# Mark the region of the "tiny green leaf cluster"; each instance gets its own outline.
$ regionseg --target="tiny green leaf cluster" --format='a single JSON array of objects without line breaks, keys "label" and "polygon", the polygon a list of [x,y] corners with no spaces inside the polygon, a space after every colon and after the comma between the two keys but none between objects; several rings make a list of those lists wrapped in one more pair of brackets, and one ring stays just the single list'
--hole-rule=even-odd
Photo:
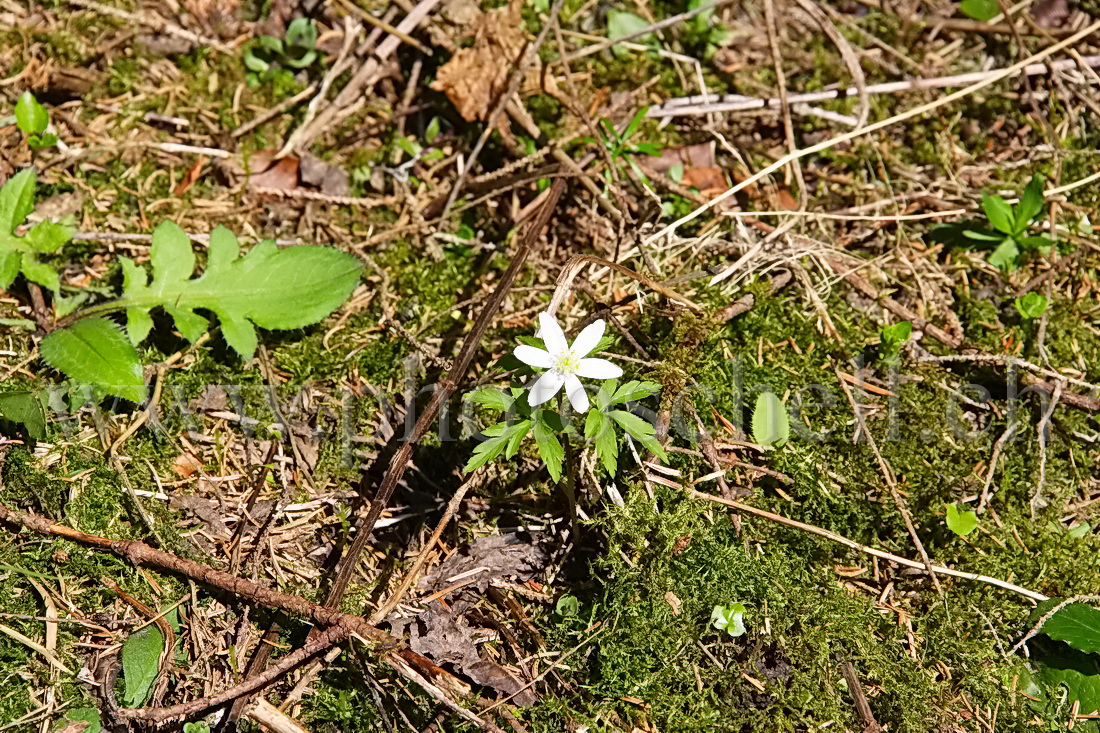
[{"label": "tiny green leaf cluster", "polygon": [[882,328],[880,333],[879,356],[886,361],[896,358],[900,352],[901,347],[907,342],[912,332],[912,325],[910,321],[902,321]]},{"label": "tiny green leaf cluster", "polygon": [[17,127],[27,136],[28,145],[33,150],[56,146],[59,138],[54,134],[45,132],[49,125],[49,115],[47,111],[30,92],[24,92],[17,101],[14,109]]},{"label": "tiny green leaf cluster", "polygon": [[1047,298],[1042,294],[1034,292],[1029,292],[1024,295],[1014,299],[1014,306],[1016,310],[1022,318],[1028,321],[1040,318],[1045,312],[1048,306]]},{"label": "tiny green leaf cluster", "polygon": [[1006,272],[1011,272],[1018,268],[1029,253],[1037,252],[1048,255],[1055,242],[1043,235],[1027,236],[1026,233],[1033,219],[1041,213],[1044,207],[1043,187],[1044,179],[1036,174],[1028,183],[1018,204],[1014,207],[997,195],[983,194],[982,207],[989,222],[996,231],[967,230],[963,235],[976,241],[988,243],[995,248],[988,258],[990,264]]},{"label": "tiny green leaf cluster", "polygon": [[57,270],[39,259],[40,255],[52,253],[71,240],[76,229],[68,223],[56,223],[48,220],[37,223],[21,236],[16,235],[15,231],[34,210],[36,175],[32,169],[25,169],[10,178],[0,189],[0,289],[7,289],[21,272],[27,280],[56,292],[60,289]]},{"label": "tiny green leaf cluster", "polygon": [[256,46],[248,49],[244,53],[243,60],[248,71],[247,80],[251,86],[256,86],[263,82],[271,81],[280,68],[300,70],[310,67],[318,60],[319,56],[315,48],[318,35],[317,28],[309,18],[296,18],[288,25],[284,40],[265,35],[258,37]]},{"label": "tiny green leaf cluster", "polygon": [[711,621],[714,628],[726,632],[731,636],[736,637],[743,635],[746,630],[743,618],[747,610],[743,603],[734,603],[729,605],[715,605],[712,611]]}]

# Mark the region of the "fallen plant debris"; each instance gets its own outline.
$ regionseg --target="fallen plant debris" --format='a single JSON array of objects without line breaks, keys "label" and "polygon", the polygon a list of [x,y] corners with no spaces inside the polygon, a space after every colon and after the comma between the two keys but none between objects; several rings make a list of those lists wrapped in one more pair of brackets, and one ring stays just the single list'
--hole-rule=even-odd
[{"label": "fallen plant debris", "polygon": [[1095,2],[858,4],[792,0],[611,4],[434,0],[409,3],[66,0],[0,6],[0,525],[0,729],[84,731],[557,731],[1100,731],[1098,504],[1100,497],[1100,248],[1096,244],[1100,34]]}]

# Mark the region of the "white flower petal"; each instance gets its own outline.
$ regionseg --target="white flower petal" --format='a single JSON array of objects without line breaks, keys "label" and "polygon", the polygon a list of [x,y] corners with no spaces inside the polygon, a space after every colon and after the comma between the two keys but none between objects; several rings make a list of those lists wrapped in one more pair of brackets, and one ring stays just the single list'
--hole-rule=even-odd
[{"label": "white flower petal", "polygon": [[565,376],[564,382],[567,396],[573,408],[579,413],[584,413],[588,411],[590,405],[588,396],[585,391],[584,386],[575,375],[570,374]]},{"label": "white flower petal", "polygon": [[568,343],[563,331],[553,316],[546,312],[539,313],[539,319],[540,327],[537,335],[543,340],[548,352],[554,354],[562,352],[568,349]]},{"label": "white flower petal", "polygon": [[536,367],[548,369],[552,367],[553,359],[550,353],[538,348],[526,345],[520,345],[515,349],[514,354],[519,360],[525,364]]},{"label": "white flower petal", "polygon": [[586,356],[596,348],[603,336],[606,324],[602,319],[598,319],[583,329],[572,344],[572,352],[578,357],[582,357]]},{"label": "white flower petal", "polygon": [[605,359],[593,358],[584,358],[579,361],[579,367],[576,373],[578,376],[593,379],[611,379],[623,376],[623,371],[620,367]]},{"label": "white flower petal", "polygon": [[535,407],[549,400],[559,391],[566,380],[566,376],[557,370],[552,370],[543,374],[533,385],[529,391],[528,401],[530,406]]}]

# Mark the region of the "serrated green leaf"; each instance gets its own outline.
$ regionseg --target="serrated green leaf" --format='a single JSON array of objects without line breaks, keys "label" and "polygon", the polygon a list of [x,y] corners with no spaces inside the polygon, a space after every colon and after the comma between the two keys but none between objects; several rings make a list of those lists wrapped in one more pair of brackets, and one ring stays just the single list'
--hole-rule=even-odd
[{"label": "serrated green leaf", "polygon": [[505,452],[505,458],[512,458],[518,451],[524,437],[528,434],[535,423],[531,420],[521,420],[509,426],[505,434],[508,441]]},{"label": "serrated green leaf", "polygon": [[238,257],[239,246],[234,235],[222,226],[211,232],[209,257],[205,272],[193,280],[194,255],[185,233],[173,222],[164,222],[155,231],[150,255],[153,269],[152,283],[146,284],[134,272],[126,273],[123,296],[115,305],[122,308],[148,311],[160,306],[170,314],[183,337],[193,341],[206,330],[206,321],[196,310],[212,311],[219,319],[226,342],[247,360],[251,358],[258,344],[254,326],[270,329],[296,329],[320,321],[341,305],[358,283],[361,265],[354,257],[332,248],[319,246],[297,246],[279,250],[271,239],[259,243],[242,257]]},{"label": "serrated green leaf", "polygon": [[511,397],[500,390],[491,388],[483,388],[467,394],[467,399],[475,403],[494,409],[502,411],[508,410],[514,400]]},{"label": "serrated green leaf", "polygon": [[7,420],[24,425],[28,434],[36,440],[44,440],[46,436],[45,428],[46,424],[46,415],[38,393],[31,391],[24,390],[0,393],[0,416]]},{"label": "serrated green leaf", "polygon": [[67,328],[55,331],[44,338],[40,345],[40,353],[44,361],[52,367],[63,372],[77,383],[94,386],[106,393],[139,403],[145,400],[145,387],[139,357],[132,344],[114,323],[104,318],[89,318],[78,321]]},{"label": "serrated green leaf", "polygon": [[40,253],[52,253],[71,240],[76,232],[76,227],[66,224],[45,220],[32,227],[27,233],[25,239],[32,249]]},{"label": "serrated green leaf", "polygon": [[662,461],[668,460],[660,443],[655,437],[655,430],[652,425],[634,414],[621,410],[614,410],[607,413],[607,417],[611,419]]},{"label": "serrated green leaf", "polygon": [[1011,272],[1017,269],[1020,252],[1019,248],[1015,240],[1010,237],[1003,240],[988,257],[989,264],[1005,272]]},{"label": "serrated green leaf", "polygon": [[36,150],[57,146],[59,138],[53,132],[40,135],[34,134],[28,135],[27,139],[28,145],[31,149]]},{"label": "serrated green leaf", "polygon": [[1100,709],[1100,655],[1077,651],[1062,643],[1050,641],[1039,637],[1031,642],[1035,681],[1043,682],[1052,694],[1041,688],[1032,687],[1028,694],[1039,699],[1033,705],[1038,709],[1052,712],[1056,709],[1063,711],[1073,708],[1081,715],[1088,715]]},{"label": "serrated green leaf", "polygon": [[533,426],[532,432],[539,454],[546,466],[553,481],[557,482],[561,479],[564,456],[564,448],[553,431],[541,421],[536,421]]},{"label": "serrated green leaf", "polygon": [[10,178],[0,189],[0,234],[11,234],[26,218],[33,211],[36,176],[33,169],[25,169]]},{"label": "serrated green leaf", "polygon": [[1024,191],[1019,202],[1016,207],[1014,220],[1017,228],[1012,234],[1018,235],[1023,233],[1034,218],[1042,211],[1044,204],[1044,180],[1042,176],[1036,175],[1031,178]]},{"label": "serrated green leaf", "polygon": [[154,623],[131,634],[122,647],[121,656],[124,684],[123,702],[129,707],[138,707],[146,701],[158,674],[161,654],[164,650],[164,636]]},{"label": "serrated green leaf", "polygon": [[[471,456],[464,469],[467,473],[472,471],[498,456],[511,446],[514,441],[518,450],[518,444],[526,434],[532,421],[521,421],[521,423],[511,424],[502,422],[494,424],[481,432],[490,438],[476,445]],[[518,440],[515,434],[521,430],[518,434]]]},{"label": "serrated green leaf", "polygon": [[102,723],[100,713],[96,708],[90,707],[74,708],[65,711],[64,716],[66,721],[73,722],[87,722],[88,726],[83,729],[80,733],[101,733],[102,729]]},{"label": "serrated green leaf", "polygon": [[769,445],[779,448],[789,440],[789,420],[785,406],[779,398],[773,392],[765,391],[758,395],[752,417],[752,433],[754,442],[764,445]]},{"label": "serrated green leaf", "polygon": [[611,402],[617,404],[641,400],[656,394],[661,390],[661,385],[655,383],[643,381],[631,381],[622,385],[616,390],[611,398]]},{"label": "serrated green leaf", "polygon": [[993,227],[1007,235],[1012,235],[1015,231],[1015,220],[1012,208],[1003,198],[997,195],[982,194],[982,207],[989,221]]},{"label": "serrated green leaf", "polygon": [[1088,653],[1100,652],[1100,610],[1083,603],[1073,603],[1061,609],[1045,622],[1040,631],[1050,638],[1064,642],[1075,649]]},{"label": "serrated green leaf", "polygon": [[610,476],[614,476],[617,470],[619,449],[618,437],[612,421],[603,413],[597,410],[590,410],[586,417],[585,430],[585,439],[593,441],[597,457],[605,473]]},{"label": "serrated green leaf", "polygon": [[27,91],[22,94],[17,101],[14,109],[17,126],[24,133],[30,135],[37,135],[45,131],[49,123],[48,112],[37,100],[31,92]]},{"label": "serrated green leaf", "polygon": [[949,530],[955,534],[961,536],[965,536],[974,530],[979,524],[975,511],[961,511],[956,503],[945,503],[946,517],[946,524]]}]

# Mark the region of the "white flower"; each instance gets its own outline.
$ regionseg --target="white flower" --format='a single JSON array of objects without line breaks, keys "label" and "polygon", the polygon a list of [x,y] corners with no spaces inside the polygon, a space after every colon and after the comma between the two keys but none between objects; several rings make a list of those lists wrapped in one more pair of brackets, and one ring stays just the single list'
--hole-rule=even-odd
[{"label": "white flower", "polygon": [[528,402],[534,408],[550,399],[564,386],[569,400],[574,409],[582,414],[589,409],[589,400],[584,388],[578,377],[603,380],[621,377],[623,373],[621,368],[604,359],[586,358],[598,345],[603,336],[606,323],[600,318],[582,330],[570,347],[565,335],[553,316],[545,312],[539,315],[540,328],[537,333],[544,341],[546,350],[524,345],[517,346],[514,353],[519,360],[528,365],[548,370],[537,379],[529,391]]}]

